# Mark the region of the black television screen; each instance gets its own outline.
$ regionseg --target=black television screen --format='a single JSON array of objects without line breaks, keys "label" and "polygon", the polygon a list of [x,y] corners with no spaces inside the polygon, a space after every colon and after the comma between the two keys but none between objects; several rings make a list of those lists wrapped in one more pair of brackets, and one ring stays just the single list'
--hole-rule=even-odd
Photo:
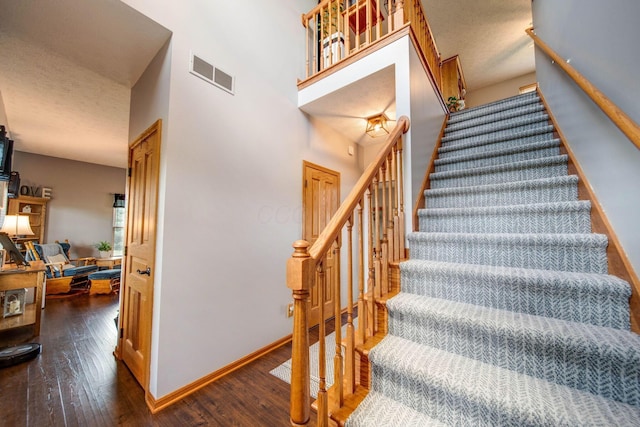
[{"label": "black television screen", "polygon": [[10,175],[12,166],[13,140],[9,139],[7,136],[6,130],[4,126],[0,124],[0,181],[7,181],[10,179]]}]

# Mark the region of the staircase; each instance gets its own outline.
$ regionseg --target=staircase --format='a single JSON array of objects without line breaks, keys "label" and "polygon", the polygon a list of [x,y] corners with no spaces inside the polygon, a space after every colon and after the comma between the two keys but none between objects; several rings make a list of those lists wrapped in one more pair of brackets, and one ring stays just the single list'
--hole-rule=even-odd
[{"label": "staircase", "polygon": [[369,394],[347,420],[346,426],[471,426],[640,425],[640,337],[629,331],[629,283],[607,274],[607,236],[591,233],[590,202],[578,200],[578,177],[568,175],[567,156],[562,154],[545,109],[536,93],[530,93],[451,115],[425,196],[427,209],[419,211],[419,231],[408,235],[411,259],[401,264],[401,292],[387,302],[389,334],[369,352],[371,383]]}]

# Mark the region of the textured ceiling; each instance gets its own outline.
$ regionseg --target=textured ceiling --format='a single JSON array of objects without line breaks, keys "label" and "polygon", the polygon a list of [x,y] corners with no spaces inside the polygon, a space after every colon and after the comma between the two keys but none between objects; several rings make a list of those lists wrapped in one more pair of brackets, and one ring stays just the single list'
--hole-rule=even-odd
[{"label": "textured ceiling", "polygon": [[[169,31],[119,1],[109,0],[0,0],[2,15],[0,26],[0,97],[4,102],[9,127],[16,150],[118,167],[126,167],[130,90],[153,57],[170,36]],[[469,91],[534,71],[534,54],[524,30],[531,22],[531,0],[422,0],[443,59],[459,53]],[[368,91],[368,98],[352,95],[355,91],[361,93],[358,83],[334,94],[332,98],[304,109],[331,124],[349,139],[362,145],[375,141],[363,135],[364,117],[385,109],[395,119],[395,101],[393,97],[393,71],[374,75],[379,92]],[[323,113],[335,109],[335,105],[341,105],[341,114]]]},{"label": "textured ceiling", "polygon": [[118,167],[126,167],[127,156],[130,89],[160,48],[170,36],[170,32],[119,1],[105,0],[36,0],[28,1],[0,0],[2,15],[0,36],[0,88],[9,126],[16,150]]},{"label": "textured ceiling", "polygon": [[422,0],[438,48],[444,60],[458,53],[467,85],[468,92],[535,71],[534,51],[531,39],[524,32],[532,23],[531,0]]}]

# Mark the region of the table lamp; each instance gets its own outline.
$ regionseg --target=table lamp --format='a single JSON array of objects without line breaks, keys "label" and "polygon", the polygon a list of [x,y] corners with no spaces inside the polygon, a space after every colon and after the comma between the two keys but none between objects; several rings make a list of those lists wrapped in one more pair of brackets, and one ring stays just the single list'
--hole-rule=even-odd
[{"label": "table lamp", "polygon": [[28,216],[12,215],[6,215],[2,227],[0,228],[0,232],[3,232],[14,238],[19,235],[22,236],[35,235],[30,226],[30,221]]},{"label": "table lamp", "polygon": [[31,228],[29,218],[28,216],[12,215],[6,215],[0,231],[0,243],[8,255],[8,259],[13,261],[20,265],[28,265],[23,256],[14,244],[12,239],[14,239],[19,236],[35,235]]}]

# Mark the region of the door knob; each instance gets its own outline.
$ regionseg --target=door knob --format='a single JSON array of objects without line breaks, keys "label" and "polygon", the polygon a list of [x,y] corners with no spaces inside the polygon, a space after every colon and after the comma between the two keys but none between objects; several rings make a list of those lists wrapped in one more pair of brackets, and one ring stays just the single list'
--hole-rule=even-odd
[{"label": "door knob", "polygon": [[146,275],[150,276],[151,272],[150,267],[146,267],[148,268],[144,271],[137,269],[137,273],[141,275]]}]

